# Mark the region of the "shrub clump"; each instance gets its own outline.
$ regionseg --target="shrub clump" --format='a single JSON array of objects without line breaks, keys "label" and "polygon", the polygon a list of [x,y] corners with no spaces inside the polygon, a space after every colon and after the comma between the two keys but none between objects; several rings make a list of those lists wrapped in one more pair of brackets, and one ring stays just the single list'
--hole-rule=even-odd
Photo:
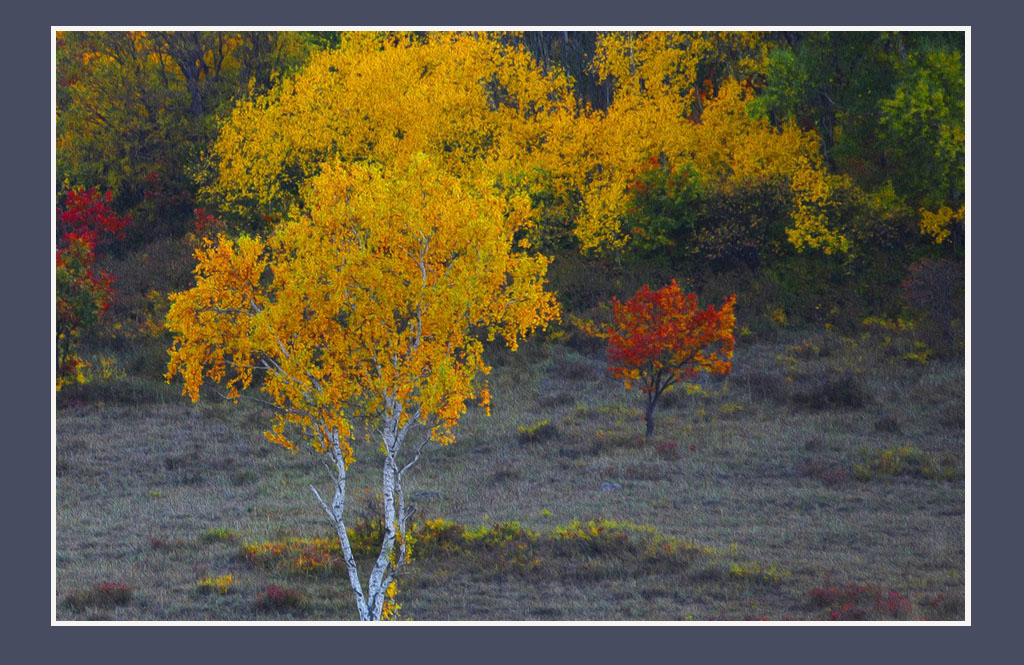
[{"label": "shrub clump", "polygon": [[558,428],[548,420],[543,420],[533,424],[519,426],[517,432],[517,439],[520,444],[540,443],[554,438],[558,433]]},{"label": "shrub clump", "polygon": [[224,528],[210,528],[200,534],[198,539],[200,543],[207,544],[222,542],[232,542],[236,540],[238,536],[232,530]]},{"label": "shrub clump", "polygon": [[212,576],[208,576],[197,581],[196,585],[197,589],[200,593],[210,593],[215,592],[221,595],[226,595],[230,590],[234,583],[233,573],[216,577]]},{"label": "shrub clump", "polygon": [[963,469],[950,454],[937,458],[911,446],[891,447],[865,454],[865,461],[854,466],[854,476],[861,481],[867,481],[877,476],[906,476],[937,480],[955,481],[963,479]]},{"label": "shrub clump", "polygon": [[296,590],[281,587],[273,584],[263,592],[259,594],[254,602],[254,607],[257,611],[270,613],[275,612],[285,612],[300,611],[306,607],[306,600],[303,594]]},{"label": "shrub clump", "polygon": [[828,619],[835,621],[850,621],[904,619],[908,618],[913,609],[913,604],[910,599],[896,591],[883,592],[880,588],[874,585],[850,585],[814,588],[809,594],[813,604],[828,610]]},{"label": "shrub clump", "polygon": [[792,396],[792,401],[796,406],[815,411],[838,408],[843,409],[861,409],[870,402],[870,397],[856,377],[850,374],[842,375],[814,381],[806,389],[795,392]]},{"label": "shrub clump", "polygon": [[81,611],[88,607],[108,609],[113,607],[127,605],[132,599],[132,590],[128,585],[118,582],[104,582],[85,590],[73,591],[65,597],[65,605],[75,611]]}]

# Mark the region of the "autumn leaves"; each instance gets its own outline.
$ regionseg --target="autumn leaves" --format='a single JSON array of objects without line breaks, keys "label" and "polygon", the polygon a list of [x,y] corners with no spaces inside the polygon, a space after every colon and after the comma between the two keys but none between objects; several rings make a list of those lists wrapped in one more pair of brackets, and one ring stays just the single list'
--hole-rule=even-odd
[{"label": "autumn leaves", "polygon": [[[716,190],[762,182],[780,182],[792,192],[790,239],[794,245],[841,252],[846,242],[830,225],[829,206],[834,186],[821,162],[816,134],[787,123],[776,126],[747,112],[751,88],[744,82],[762,71],[767,37],[758,33],[601,33],[593,66],[600,75],[614,77],[614,100],[607,109],[595,109],[572,96],[572,80],[555,68],[544,72],[524,49],[510,45],[498,35],[435,32],[423,40],[385,39],[368,34],[352,35],[338,49],[316,54],[302,70],[284,79],[267,95],[239,103],[212,149],[217,176],[204,187],[203,195],[224,202],[224,211],[239,217],[286,216],[293,205],[302,208],[312,178],[334,160],[401,165],[417,154],[428,154],[453,175],[476,180],[511,194],[526,194],[567,218],[572,241],[588,252],[618,252],[635,240],[657,236],[656,230],[628,226],[629,187],[638,169],[652,157],[663,159],[674,170],[692,169],[696,181]],[[537,235],[544,237],[561,231],[541,228]]]}]

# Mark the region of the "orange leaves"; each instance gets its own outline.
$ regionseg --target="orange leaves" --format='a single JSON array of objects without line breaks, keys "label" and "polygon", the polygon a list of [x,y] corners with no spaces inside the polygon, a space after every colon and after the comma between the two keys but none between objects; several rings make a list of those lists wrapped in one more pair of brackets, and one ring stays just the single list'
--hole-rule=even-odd
[{"label": "orange leaves", "polygon": [[628,390],[636,382],[647,397],[648,436],[651,431],[654,408],[660,395],[675,383],[696,378],[701,372],[723,375],[731,370],[734,341],[735,315],[735,296],[731,296],[717,310],[713,305],[700,310],[695,294],[683,294],[674,280],[671,284],[654,292],[646,285],[632,298],[623,303],[613,298],[614,324],[608,328],[608,357],[614,377],[623,380]]},{"label": "orange leaves", "polygon": [[[654,292],[646,285],[632,298],[623,303],[613,299],[615,325],[610,328],[608,355],[616,378],[634,379],[664,371],[681,378],[694,378],[701,370],[714,374],[726,374],[730,369],[734,344],[733,331],[735,324],[734,308],[735,296],[730,297],[718,310],[711,306],[699,310],[695,294],[684,295],[674,280],[670,285]],[[644,391],[658,387],[649,382]]]},{"label": "orange leaves", "polygon": [[305,438],[320,450],[338,437],[345,460],[351,460],[351,420],[356,415],[378,418],[397,410],[399,427],[415,416],[442,444],[451,440],[451,429],[465,410],[465,400],[476,398],[486,407],[491,397],[477,377],[486,371],[478,330],[502,335],[509,345],[558,316],[554,297],[543,289],[548,259],[513,251],[515,235],[530,221],[524,201],[503,197],[470,179],[453,176],[422,152],[400,165],[334,162],[308,183],[307,210],[278,225],[266,243],[253,238],[221,239],[197,252],[196,287],[174,296],[167,326],[177,335],[167,376],[183,375],[186,392],[195,398],[204,379],[228,379],[229,391],[248,387],[256,368],[267,374],[261,386],[283,414],[267,436],[290,448]]}]

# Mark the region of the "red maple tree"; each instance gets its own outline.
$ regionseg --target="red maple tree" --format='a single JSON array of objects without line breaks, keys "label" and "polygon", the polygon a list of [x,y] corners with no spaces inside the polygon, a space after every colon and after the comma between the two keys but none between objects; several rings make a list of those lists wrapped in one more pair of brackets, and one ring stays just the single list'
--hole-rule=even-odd
[{"label": "red maple tree", "polygon": [[634,383],[641,385],[646,398],[646,436],[650,437],[654,428],[653,413],[660,397],[670,387],[682,381],[696,379],[701,372],[723,375],[731,370],[734,346],[735,310],[735,295],[731,296],[717,309],[713,306],[699,309],[696,294],[683,294],[674,279],[670,284],[654,292],[645,284],[635,296],[623,302],[613,299],[614,324],[607,329],[608,358],[614,378],[623,379],[628,390]]},{"label": "red maple tree", "polygon": [[97,188],[87,190],[70,190],[66,193],[63,206],[57,212],[56,281],[56,357],[58,390],[74,373],[82,361],[75,353],[76,344],[83,331],[96,325],[100,317],[110,306],[113,280],[110,274],[96,267],[96,250],[100,244],[124,237],[124,230],[130,221],[129,216],[117,216],[111,207],[112,193],[101,194]]}]

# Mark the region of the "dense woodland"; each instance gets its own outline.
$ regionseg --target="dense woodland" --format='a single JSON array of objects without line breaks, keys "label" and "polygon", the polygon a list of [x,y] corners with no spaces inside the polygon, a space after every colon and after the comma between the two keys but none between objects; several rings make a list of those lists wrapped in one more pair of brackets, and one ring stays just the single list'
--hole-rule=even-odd
[{"label": "dense woodland", "polygon": [[[451,552],[509,564],[496,577],[536,575],[578,545],[596,557],[591,568],[566,567],[562,582],[685,574],[692,578],[669,598],[658,580],[634,608],[589,598],[574,610],[528,605],[521,616],[626,616],[733,615],[751,599],[789,618],[956,618],[963,615],[962,543],[966,217],[965,42],[962,32],[121,32],[59,32],[56,37],[56,381],[59,429],[57,474],[86,514],[104,501],[82,479],[149,462],[188,437],[193,453],[168,453],[157,476],[145,470],[117,482],[125,497],[155,511],[141,523],[163,524],[163,490],[215,496],[242,531],[260,528],[227,497],[247,492],[261,511],[306,467],[253,460],[251,473],[208,479],[256,450],[248,436],[323,455],[337,492],[331,505],[313,489],[338,538],[244,545],[247,570],[272,570],[288,552],[349,571],[361,620],[397,617],[396,584],[419,546],[426,558],[405,605],[423,619],[442,611],[425,600],[447,584]],[[849,528],[857,545],[844,569],[855,582],[861,556],[879,557],[878,585],[832,586],[831,560],[795,536],[775,549],[755,525],[767,515],[833,510],[826,528]],[[438,519],[418,522],[407,513],[402,479],[429,442],[454,449],[454,472],[435,476]],[[111,603],[132,619],[203,614],[245,619],[254,610],[239,599],[193,606],[170,576],[149,581],[173,600]],[[204,546],[233,543],[238,534],[211,526],[192,547],[158,536],[131,557],[184,574],[176,556],[221,561]],[[64,584],[92,582],[85,523],[59,511]],[[186,425],[182,395],[253,399],[219,439],[217,407]],[[360,514],[343,518],[347,467],[358,458],[383,459],[383,486],[356,470],[353,488],[376,487]],[[532,481],[550,474],[549,486],[573,488],[553,511],[572,526],[531,532],[519,524],[521,510],[552,518]],[[515,521],[472,529],[444,519],[480,517],[450,497],[460,487]],[[650,494],[613,505],[586,500],[573,483],[604,480],[600,492],[622,490],[626,479]],[[736,523],[690,508],[724,503],[704,494],[711,482],[730,477],[723,491],[744,508]],[[763,555],[801,562],[796,575],[738,559],[736,539]],[[717,545],[704,547],[649,531],[651,523],[676,535],[699,524]],[[901,534],[889,529],[894,491],[915,505]],[[71,591],[62,611],[83,613],[97,598]],[[623,383],[647,396],[641,417],[620,394]],[[639,519],[645,524],[574,521],[597,508],[600,517]],[[227,594],[233,577],[206,577],[205,590]],[[374,564],[363,599],[355,561]],[[444,617],[460,617],[459,600],[441,593]],[[336,598],[302,611],[333,618]],[[928,551],[888,542],[911,533]],[[228,461],[203,460],[199,438]],[[632,573],[600,556],[631,556]],[[884,591],[902,579],[917,596]],[[132,443],[143,430],[165,432],[148,443]],[[286,522],[291,536],[304,535],[298,518]],[[923,560],[938,573],[915,579]],[[278,597],[272,611],[295,610]],[[821,547],[842,537],[822,532]],[[422,430],[422,444],[401,443]],[[515,499],[496,499],[510,485]]]},{"label": "dense woodland", "polygon": [[[436,151],[451,169],[485,161],[507,189],[528,194],[535,216],[528,250],[554,258],[547,275],[566,313],[585,315],[613,295],[630,295],[640,283],[666,284],[671,277],[714,300],[736,291],[740,325],[752,334],[803,322],[824,322],[850,329],[864,324],[909,330],[921,354],[946,355],[962,352],[964,260],[964,34],[936,32],[730,33],[634,33],[538,32],[462,36],[446,34],[69,32],[58,34],[57,91],[58,305],[61,376],[98,371],[102,348],[131,349],[124,371],[160,376],[167,340],[160,331],[168,293],[189,286],[197,238],[218,234],[264,233],[302,199],[298,185],[327,159],[386,161],[407,150]],[[479,86],[487,107],[479,108],[463,86]],[[331,116],[351,100],[355,113]]]}]

